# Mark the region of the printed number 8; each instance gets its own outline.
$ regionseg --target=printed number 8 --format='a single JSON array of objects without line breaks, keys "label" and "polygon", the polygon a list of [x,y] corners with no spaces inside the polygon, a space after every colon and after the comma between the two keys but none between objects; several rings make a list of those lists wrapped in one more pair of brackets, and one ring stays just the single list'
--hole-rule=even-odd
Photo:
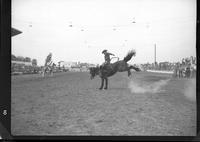
[{"label": "printed number 8", "polygon": [[6,115],[7,115],[7,110],[3,110],[3,114]]}]

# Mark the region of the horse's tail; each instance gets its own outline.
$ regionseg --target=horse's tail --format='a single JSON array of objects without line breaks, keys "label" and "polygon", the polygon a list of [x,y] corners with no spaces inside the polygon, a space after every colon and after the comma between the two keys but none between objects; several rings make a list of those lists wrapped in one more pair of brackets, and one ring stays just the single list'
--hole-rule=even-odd
[{"label": "horse's tail", "polygon": [[127,62],[133,57],[131,56],[135,56],[136,55],[136,51],[134,50],[131,50],[131,52],[130,50],[126,56],[125,58],[124,56],[124,61]]}]

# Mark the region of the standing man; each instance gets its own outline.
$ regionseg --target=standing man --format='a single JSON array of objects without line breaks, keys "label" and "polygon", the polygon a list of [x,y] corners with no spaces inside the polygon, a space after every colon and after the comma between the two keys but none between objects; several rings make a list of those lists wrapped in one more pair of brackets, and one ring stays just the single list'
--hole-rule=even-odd
[{"label": "standing man", "polygon": [[185,63],[185,58],[183,58],[182,60],[182,64],[184,67]]}]

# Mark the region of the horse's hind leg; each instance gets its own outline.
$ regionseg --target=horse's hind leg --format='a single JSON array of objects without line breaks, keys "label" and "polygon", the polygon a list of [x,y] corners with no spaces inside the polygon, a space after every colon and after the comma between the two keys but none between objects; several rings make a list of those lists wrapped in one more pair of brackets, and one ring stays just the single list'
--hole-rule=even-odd
[{"label": "horse's hind leg", "polygon": [[103,88],[104,84],[104,78],[101,78],[101,87],[99,89],[101,90]]},{"label": "horse's hind leg", "polygon": [[133,66],[129,66],[127,72],[128,70],[128,76],[132,75],[131,74],[130,68],[131,69],[135,69],[133,70],[139,71],[139,69]]},{"label": "horse's hind leg", "polygon": [[131,65],[129,68],[130,69],[134,69],[135,71],[139,71],[141,70],[137,67],[135,67]]},{"label": "horse's hind leg", "polygon": [[128,72],[128,78],[131,74],[130,68],[131,69],[132,69],[132,66],[130,66],[130,67],[129,66],[127,70]]}]

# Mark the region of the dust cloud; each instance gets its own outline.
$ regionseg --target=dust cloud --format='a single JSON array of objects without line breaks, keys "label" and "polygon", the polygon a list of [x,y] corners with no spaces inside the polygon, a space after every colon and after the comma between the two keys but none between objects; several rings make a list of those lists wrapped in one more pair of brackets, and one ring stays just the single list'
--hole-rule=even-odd
[{"label": "dust cloud", "polygon": [[156,93],[162,90],[160,89],[167,84],[170,80],[171,79],[166,79],[168,80],[162,80],[155,82],[151,84],[145,85],[147,84],[138,83],[131,81],[128,86],[132,93]]}]

